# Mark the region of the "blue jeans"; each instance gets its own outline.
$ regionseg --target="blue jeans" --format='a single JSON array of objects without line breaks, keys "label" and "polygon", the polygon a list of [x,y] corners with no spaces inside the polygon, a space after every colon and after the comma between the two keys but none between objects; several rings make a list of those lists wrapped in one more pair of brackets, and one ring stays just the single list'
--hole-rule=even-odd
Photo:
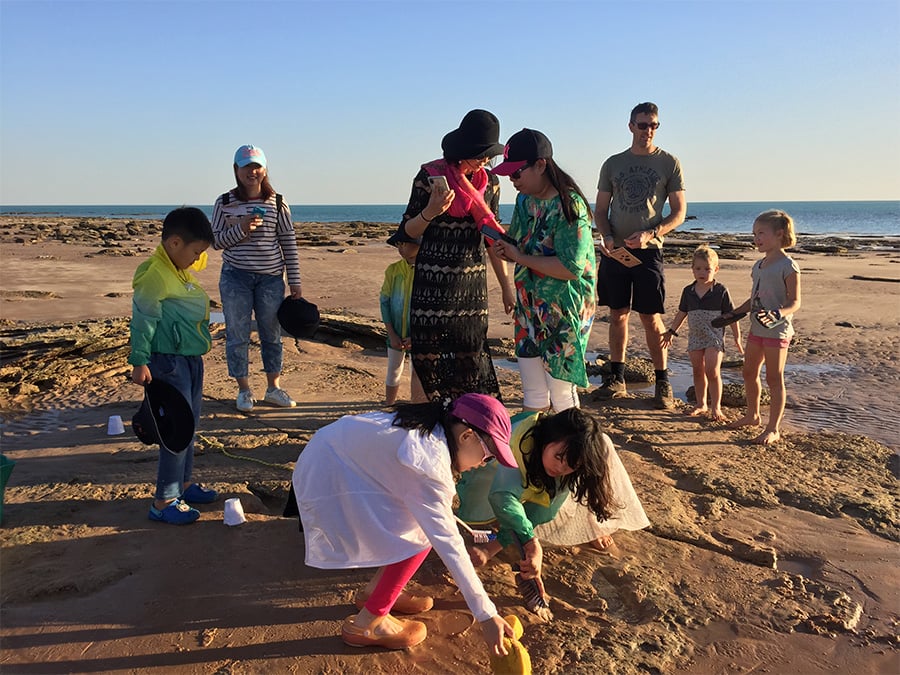
[{"label": "blue jeans", "polygon": [[[176,388],[190,405],[193,413],[195,431],[199,425],[201,409],[204,372],[202,356],[188,356],[152,353],[148,366],[153,378],[167,383]],[[159,500],[169,501],[180,496],[183,491],[183,484],[191,482],[194,451],[194,443],[193,439],[184,451],[176,454],[160,446],[158,473],[155,497]]]},{"label": "blue jeans", "polygon": [[264,372],[271,374],[281,374],[283,353],[280,324],[277,317],[277,312],[285,296],[285,286],[283,276],[253,273],[224,263],[220,274],[219,287],[226,327],[226,355],[229,377],[244,378],[248,376],[249,349],[251,326],[251,312],[255,313],[261,348],[261,354]]}]

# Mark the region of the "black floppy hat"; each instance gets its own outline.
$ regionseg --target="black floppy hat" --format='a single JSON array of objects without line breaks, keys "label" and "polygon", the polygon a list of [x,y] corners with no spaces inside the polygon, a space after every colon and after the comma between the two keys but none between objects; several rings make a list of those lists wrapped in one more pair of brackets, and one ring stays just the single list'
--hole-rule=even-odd
[{"label": "black floppy hat", "polygon": [[295,338],[311,338],[318,328],[320,321],[320,314],[316,305],[303,298],[286,297],[281,304],[277,313],[278,319],[284,332]]},{"label": "black floppy hat", "polygon": [[132,429],[140,441],[146,445],[158,444],[162,447],[176,454],[184,451],[192,440],[195,432],[193,411],[184,396],[172,385],[161,380],[155,379],[145,385],[143,401],[139,409],[132,419]]},{"label": "black floppy hat", "polygon": [[498,118],[487,110],[476,109],[467,113],[462,120],[458,128],[450,132],[443,137],[441,145],[445,158],[451,160],[461,160],[495,156],[503,153],[503,145],[499,143],[500,133],[500,127]]},{"label": "black floppy hat", "polygon": [[542,132],[532,129],[524,128],[509,138],[504,149],[504,161],[490,170],[494,174],[507,176],[526,166],[535,162],[539,159],[552,159],[552,145],[547,137]]},{"label": "black floppy hat", "polygon": [[400,225],[396,231],[386,240],[389,245],[396,246],[400,243],[406,243],[421,244],[422,238],[421,236],[416,238],[412,237],[406,233],[404,225]]}]

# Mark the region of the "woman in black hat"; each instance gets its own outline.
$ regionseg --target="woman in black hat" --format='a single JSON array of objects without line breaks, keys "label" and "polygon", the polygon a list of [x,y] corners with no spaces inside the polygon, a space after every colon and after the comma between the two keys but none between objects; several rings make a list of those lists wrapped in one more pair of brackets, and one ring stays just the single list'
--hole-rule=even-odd
[{"label": "woman in black hat", "polygon": [[[482,224],[495,223],[499,205],[499,180],[484,169],[491,158],[502,153],[503,147],[499,142],[499,121],[491,112],[475,109],[466,114],[459,126],[442,139],[443,158],[424,164],[414,179],[411,196],[400,226],[412,238],[421,238],[410,305],[410,328],[412,363],[428,398],[452,397],[471,392],[500,396],[499,387],[486,343],[488,311],[485,245],[479,228]],[[488,257],[502,289],[505,310],[510,313],[515,305],[514,292],[504,264],[488,247]]]}]

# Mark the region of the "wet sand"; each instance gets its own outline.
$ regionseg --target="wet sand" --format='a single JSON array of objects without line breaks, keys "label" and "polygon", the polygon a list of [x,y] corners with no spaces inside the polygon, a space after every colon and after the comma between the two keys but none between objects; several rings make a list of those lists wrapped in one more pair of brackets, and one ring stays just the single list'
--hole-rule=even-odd
[{"label": "wet sand", "polygon": [[[332,317],[361,325],[360,331],[321,330],[315,341],[286,341],[284,384],[300,403],[293,411],[258,406],[249,416],[233,410],[234,385],[226,375],[221,325],[210,354],[195,476],[227,497],[240,496],[249,521],[237,529],[222,525],[222,502],[204,507],[199,523],[181,529],[147,521],[157,452],[138,443],[127,427],[140,395],[127,381],[127,321],[131,274],[159,237],[143,223],[28,219],[0,218],[2,261],[0,404],[3,453],[17,462],[6,491],[0,555],[2,672],[357,673],[488,673],[484,644],[439,559],[432,555],[414,580],[418,590],[436,596],[435,609],[422,616],[429,629],[429,640],[406,653],[351,649],[336,637],[341,620],[353,612],[351,596],[368,572],[326,572],[305,567],[296,522],[280,517],[293,462],[315,429],[343,414],[378,408],[383,393],[384,349],[377,336],[377,295],[384,267],[397,256],[384,242],[391,224],[298,224],[305,294]],[[546,624],[524,608],[514,586],[508,551],[482,572],[486,587],[502,611],[520,616],[536,673],[896,672],[900,668],[898,556],[898,410],[900,283],[900,252],[851,250],[795,253],[803,274],[803,306],[796,320],[798,337],[789,354],[786,439],[768,450],[749,444],[752,434],[686,415],[686,405],[672,412],[651,409],[651,391],[632,387],[634,397],[605,404],[583,397],[605,420],[653,525],[645,531],[616,534],[619,559],[575,547],[548,550],[546,576],[556,620]],[[512,411],[522,403],[517,373],[506,359],[511,321],[494,305],[490,335],[497,354],[504,396]],[[733,258],[723,259],[720,279],[740,301],[749,293],[749,269],[758,254],[737,242]],[[688,264],[668,263],[669,312],[690,279]],[[199,279],[216,301],[218,254]],[[601,355],[608,341],[601,311],[590,344]],[[106,420],[113,413],[126,419],[126,435],[106,436]],[[646,356],[642,335],[634,321],[629,355]],[[670,353],[675,362],[687,360],[682,339]]]}]

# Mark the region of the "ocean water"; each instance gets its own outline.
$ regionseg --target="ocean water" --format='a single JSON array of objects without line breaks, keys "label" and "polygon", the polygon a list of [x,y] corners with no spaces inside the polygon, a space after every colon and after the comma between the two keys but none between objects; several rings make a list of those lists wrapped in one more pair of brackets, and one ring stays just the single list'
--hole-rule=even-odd
[{"label": "ocean water", "polygon": [[[688,203],[688,219],[678,230],[683,232],[738,234],[749,234],[755,217],[762,211],[772,208],[780,208],[789,213],[795,220],[797,232],[804,235],[900,237],[900,201],[832,201],[828,202],[708,202]],[[136,220],[161,220],[175,205],[0,205],[0,214],[7,215],[15,214],[44,216],[124,218]],[[353,221],[376,222],[398,222],[406,205],[313,205],[291,204],[293,219],[298,222],[336,222]],[[503,204],[500,209],[501,221],[508,224],[513,210],[513,204]],[[211,216],[212,205],[200,205]]]}]

